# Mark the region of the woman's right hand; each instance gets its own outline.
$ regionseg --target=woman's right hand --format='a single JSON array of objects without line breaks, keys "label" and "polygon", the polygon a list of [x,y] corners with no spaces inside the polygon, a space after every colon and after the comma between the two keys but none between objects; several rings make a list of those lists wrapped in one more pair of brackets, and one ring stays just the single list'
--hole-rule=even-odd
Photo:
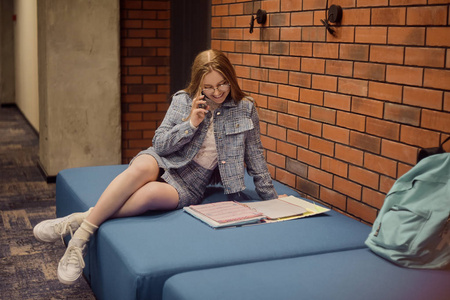
[{"label": "woman's right hand", "polygon": [[205,100],[204,99],[205,95],[198,94],[194,99],[192,103],[192,106],[189,119],[191,123],[194,127],[198,127],[203,120],[204,120],[206,115],[208,112],[208,107]]}]

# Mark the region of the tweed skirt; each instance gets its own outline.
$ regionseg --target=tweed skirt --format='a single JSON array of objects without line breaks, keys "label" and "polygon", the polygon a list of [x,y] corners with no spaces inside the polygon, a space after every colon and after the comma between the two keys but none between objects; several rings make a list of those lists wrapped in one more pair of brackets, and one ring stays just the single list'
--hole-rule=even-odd
[{"label": "tweed skirt", "polygon": [[136,157],[140,155],[150,155],[154,157],[160,168],[160,179],[172,186],[177,190],[179,197],[178,209],[186,206],[198,204],[202,202],[205,190],[209,183],[214,170],[209,170],[200,166],[200,165],[193,161],[182,167],[177,169],[171,169],[167,168],[163,160],[154,150],[152,147],[149,148],[138,153],[129,164],[131,164]]}]

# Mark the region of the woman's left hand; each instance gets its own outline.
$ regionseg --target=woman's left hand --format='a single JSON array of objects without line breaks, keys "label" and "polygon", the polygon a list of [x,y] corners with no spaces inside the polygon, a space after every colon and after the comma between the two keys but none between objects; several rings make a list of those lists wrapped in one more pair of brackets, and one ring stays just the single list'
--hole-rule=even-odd
[{"label": "woman's left hand", "polygon": [[[194,98],[190,114],[190,121],[193,126],[198,127],[203,120],[204,120],[206,115],[208,112],[206,104],[206,101],[202,99],[204,99],[204,95],[198,95],[198,96]],[[202,106],[201,104],[205,105],[205,108],[201,107]]]}]

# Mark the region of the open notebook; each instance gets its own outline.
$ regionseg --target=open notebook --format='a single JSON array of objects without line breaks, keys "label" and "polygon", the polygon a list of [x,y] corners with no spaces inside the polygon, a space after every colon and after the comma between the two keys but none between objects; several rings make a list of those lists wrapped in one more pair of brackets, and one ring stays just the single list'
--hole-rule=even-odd
[{"label": "open notebook", "polygon": [[330,210],[294,196],[279,198],[279,199],[241,203],[232,201],[226,201],[208,204],[192,205],[184,208],[184,211],[199,219],[214,228],[218,228],[232,226],[236,226],[255,223],[263,223],[276,222],[305,217],[323,213]]}]

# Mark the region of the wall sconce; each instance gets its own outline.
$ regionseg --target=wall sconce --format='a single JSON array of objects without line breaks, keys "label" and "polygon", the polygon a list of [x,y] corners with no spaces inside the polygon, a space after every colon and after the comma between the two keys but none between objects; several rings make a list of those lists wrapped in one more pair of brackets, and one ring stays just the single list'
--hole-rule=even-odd
[{"label": "wall sconce", "polygon": [[254,7],[254,0],[253,0],[252,7],[252,13],[249,32],[253,34],[254,22],[256,20],[258,24],[265,24],[267,20],[267,13],[265,10],[259,9],[258,10],[255,18],[253,15]]},{"label": "wall sconce", "polygon": [[329,9],[328,6],[328,0],[327,3],[327,9],[325,13],[325,20],[321,19],[322,24],[326,27],[327,31],[332,35],[335,36],[335,31],[332,27],[330,23],[335,23],[335,26],[339,25],[340,22],[342,18],[343,12],[342,7],[338,5],[331,5]]}]

